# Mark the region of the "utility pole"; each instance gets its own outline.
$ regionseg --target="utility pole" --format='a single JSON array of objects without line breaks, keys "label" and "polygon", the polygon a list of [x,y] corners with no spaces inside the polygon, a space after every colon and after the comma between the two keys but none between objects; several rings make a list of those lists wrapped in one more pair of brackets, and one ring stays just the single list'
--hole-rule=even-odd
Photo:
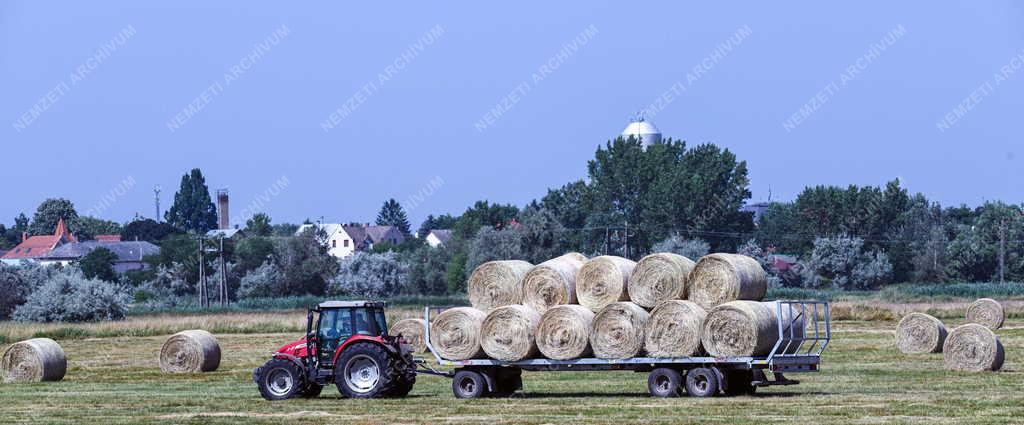
[{"label": "utility pole", "polygon": [[227,290],[227,286],[226,265],[224,257],[224,238],[222,233],[219,242],[219,251],[220,271],[219,294],[221,307],[226,307],[228,303]]},{"label": "utility pole", "polygon": [[199,236],[198,240],[199,258],[199,262],[198,266],[199,270],[199,279],[197,283],[198,290],[199,304],[200,308],[204,308],[207,306],[206,285],[204,261],[204,255],[203,238]]},{"label": "utility pole", "polygon": [[159,195],[161,191],[161,187],[159,185],[155,185],[154,188],[155,215],[155,221],[159,223],[161,219],[160,216],[160,200]]},{"label": "utility pole", "polygon": [[1005,218],[1000,220],[999,233],[999,257],[998,261],[999,265],[999,275],[1000,283],[1005,283],[1005,245],[1006,231],[1007,223]]}]

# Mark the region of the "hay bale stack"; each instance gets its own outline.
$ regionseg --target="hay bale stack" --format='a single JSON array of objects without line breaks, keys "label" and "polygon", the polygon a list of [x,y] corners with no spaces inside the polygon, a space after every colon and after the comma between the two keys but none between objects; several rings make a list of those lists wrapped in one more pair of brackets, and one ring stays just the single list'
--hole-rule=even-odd
[{"label": "hay bale stack", "polygon": [[981,298],[972,303],[968,308],[966,314],[966,318],[969,323],[975,323],[983,325],[993,330],[1001,328],[1005,319],[1005,313],[1003,307],[998,301],[988,298]]},{"label": "hay bale stack", "polygon": [[215,337],[210,333],[204,330],[185,330],[171,336],[166,340],[161,348],[159,356],[159,362],[161,370],[166,373],[190,373],[215,371],[219,366],[221,358],[221,350]]},{"label": "hay bale stack", "polygon": [[716,253],[701,257],[695,265],[688,279],[688,298],[707,310],[726,302],[737,300],[761,301],[767,292],[767,282],[766,275],[760,264],[752,258],[738,254]]},{"label": "hay bale stack", "polygon": [[608,305],[595,315],[590,336],[590,341],[595,357],[609,359],[621,359],[639,356],[643,348],[645,327],[649,318],[649,313],[641,307],[631,302],[615,302]]},{"label": "hay bale stack", "polygon": [[456,307],[444,311],[434,319],[431,327],[430,342],[441,357],[450,360],[464,360],[483,357],[484,353],[481,347],[479,338],[482,324],[487,314],[482,311],[471,307]]},{"label": "hay bale stack", "polygon": [[543,314],[538,325],[535,337],[540,352],[547,358],[558,360],[567,360],[590,356],[592,352],[589,338],[595,314],[585,307],[578,305],[559,305],[550,308]]},{"label": "hay bale stack", "polygon": [[413,352],[418,353],[426,352],[425,336],[426,320],[417,318],[404,319],[397,322],[390,328],[389,335],[401,335],[404,340],[413,348]]},{"label": "hay bale stack", "polygon": [[[779,338],[777,316],[778,303],[743,300],[738,300],[721,304],[708,311],[702,328],[701,339],[703,347],[712,357],[760,356],[769,354]],[[784,310],[784,334],[788,337],[793,316],[800,312]],[[792,328],[793,336],[798,337],[803,335],[805,322],[801,318]],[[797,348],[795,342],[787,352],[794,352]]]},{"label": "hay bale stack", "polygon": [[630,300],[639,305],[646,308],[652,308],[662,301],[681,299],[687,299],[687,282],[689,274],[695,265],[694,261],[680,255],[672,253],[655,253],[646,256],[637,263],[631,275],[627,286]]},{"label": "hay bale stack", "polygon": [[996,371],[1002,368],[1005,354],[1004,348],[996,334],[986,326],[975,323],[969,323],[955,328],[945,340],[943,348],[945,365],[949,370],[974,372],[989,371]]},{"label": "hay bale stack", "polygon": [[483,263],[474,269],[468,281],[468,297],[472,306],[478,310],[485,311],[501,306],[521,303],[522,299],[521,281],[525,274],[534,266],[526,261],[514,260],[505,261],[491,261]]},{"label": "hay bale stack", "polygon": [[694,302],[681,300],[669,300],[661,303],[651,312],[646,326],[644,347],[648,355],[652,357],[684,357],[698,355],[700,351],[702,326],[707,312]]},{"label": "hay bale stack", "polygon": [[573,304],[577,303],[576,294],[576,275],[584,263],[571,253],[544,262],[530,269],[525,275],[522,282],[523,304],[542,314],[552,306],[564,304]]},{"label": "hay bale stack", "polygon": [[53,340],[48,338],[34,338],[13,344],[7,348],[0,359],[0,371],[3,375],[2,383],[22,382],[61,381],[65,375],[67,368],[66,356],[61,346]]},{"label": "hay bale stack", "polygon": [[914,312],[904,316],[898,324],[896,332],[896,345],[901,352],[907,354],[936,353],[942,351],[944,342],[947,336],[947,330],[940,320],[927,314]]},{"label": "hay bale stack", "polygon": [[587,261],[587,257],[585,255],[578,252],[569,252],[564,254],[560,257],[568,257],[575,260],[580,262],[584,262]]},{"label": "hay bale stack", "polygon": [[540,321],[540,314],[528,307],[521,305],[509,305],[493,309],[487,315],[481,325],[480,345],[486,354],[493,359],[508,361],[516,361],[537,356],[539,352],[535,339],[536,330]]},{"label": "hay bale stack", "polygon": [[578,303],[596,312],[600,311],[606,306],[618,301],[629,301],[627,282],[637,263],[628,259],[615,256],[600,256],[589,260],[581,267],[576,277],[576,293]]}]

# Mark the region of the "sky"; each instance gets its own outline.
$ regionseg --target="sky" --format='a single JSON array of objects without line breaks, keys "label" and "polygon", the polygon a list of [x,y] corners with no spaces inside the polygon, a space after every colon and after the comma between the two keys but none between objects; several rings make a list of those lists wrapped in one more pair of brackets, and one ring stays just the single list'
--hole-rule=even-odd
[{"label": "sky", "polygon": [[457,214],[477,200],[523,205],[562,184],[586,177],[586,164],[598,147],[621,132],[631,116],[642,110],[666,137],[727,147],[748,164],[753,201],[793,199],[804,187],[822,184],[882,185],[892,179],[943,204],[979,204],[987,200],[1023,201],[1024,6],[1010,1],[962,2],[738,2],[513,2],[506,4],[279,2],[2,1],[0,11],[0,222],[9,225],[20,211],[30,215],[48,197],[70,198],[81,212],[120,222],[154,215],[153,187],[160,185],[162,210],[169,206],[183,173],[201,167],[211,190],[229,189],[233,225],[252,212],[266,212],[277,223],[322,218],[329,222],[370,222],[386,199],[395,198],[405,205],[414,228],[429,214]]}]

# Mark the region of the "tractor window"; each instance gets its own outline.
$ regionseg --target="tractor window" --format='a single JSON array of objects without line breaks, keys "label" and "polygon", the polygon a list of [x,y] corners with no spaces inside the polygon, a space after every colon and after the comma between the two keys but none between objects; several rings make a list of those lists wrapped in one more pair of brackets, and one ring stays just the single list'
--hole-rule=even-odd
[{"label": "tractor window", "polygon": [[349,338],[353,334],[352,329],[352,319],[349,310],[345,309],[330,309],[322,312],[320,317],[318,338],[319,354],[323,363],[328,364],[340,342]]},{"label": "tractor window", "polygon": [[374,311],[375,318],[377,322],[377,326],[379,330],[382,335],[387,333],[387,329],[388,329],[384,311],[382,309],[378,309]]},{"label": "tractor window", "polygon": [[374,323],[369,311],[367,308],[358,308],[354,310],[356,329],[356,333],[364,335],[376,335],[373,328]]}]

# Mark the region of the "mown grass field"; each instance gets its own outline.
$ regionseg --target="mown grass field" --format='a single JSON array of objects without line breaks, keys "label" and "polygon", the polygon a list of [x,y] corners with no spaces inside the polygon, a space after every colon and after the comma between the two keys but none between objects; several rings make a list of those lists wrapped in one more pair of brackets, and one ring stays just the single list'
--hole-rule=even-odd
[{"label": "mown grass field", "polygon": [[[301,336],[304,314],[290,313],[140,317],[123,322],[72,326],[0,324],[0,334],[11,338],[43,332],[65,333],[68,337],[60,339],[69,359],[68,375],[62,383],[0,384],[2,423],[238,423],[281,423],[301,420],[306,423],[570,423],[827,423],[1024,423],[1024,378],[1020,354],[1024,349],[1024,320],[1013,318],[998,333],[1006,348],[1006,365],[999,373],[969,374],[944,371],[941,354],[905,356],[896,351],[893,339],[894,320],[837,320],[833,322],[834,339],[824,356],[821,373],[789,375],[804,382],[798,386],[760,389],[756,396],[704,399],[689,398],[657,399],[646,396],[646,375],[627,372],[572,372],[524,373],[524,390],[512,399],[456,400],[451,393],[449,379],[422,375],[409,397],[402,399],[366,400],[340,399],[336,390],[327,387],[319,399],[267,402],[259,397],[250,374],[277,346]],[[217,330],[224,355],[219,371],[198,375],[163,375],[157,364],[157,354],[167,332],[199,323]],[[412,309],[394,310],[391,320],[420,313]],[[962,321],[944,320],[950,327]]]}]

